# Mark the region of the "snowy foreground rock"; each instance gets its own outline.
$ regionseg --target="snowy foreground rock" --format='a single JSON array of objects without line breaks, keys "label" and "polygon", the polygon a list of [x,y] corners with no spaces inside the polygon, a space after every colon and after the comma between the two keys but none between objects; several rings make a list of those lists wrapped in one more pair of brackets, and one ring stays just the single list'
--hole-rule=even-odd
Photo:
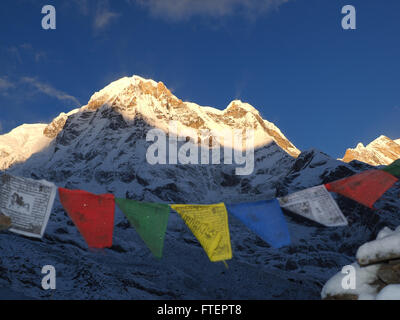
[{"label": "snowy foreground rock", "polygon": [[355,281],[355,286],[346,286],[350,273],[345,272],[341,272],[332,277],[325,285],[321,294],[323,299],[362,300],[400,300],[400,225],[394,231],[386,227],[382,229],[375,240],[366,243],[359,248],[356,255],[357,262],[351,265],[354,269]]}]

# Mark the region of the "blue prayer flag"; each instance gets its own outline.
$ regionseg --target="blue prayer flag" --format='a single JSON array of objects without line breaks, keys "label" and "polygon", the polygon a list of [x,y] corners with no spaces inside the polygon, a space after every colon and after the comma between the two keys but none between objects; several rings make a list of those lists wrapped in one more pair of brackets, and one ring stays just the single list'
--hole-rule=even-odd
[{"label": "blue prayer flag", "polygon": [[245,203],[226,205],[228,212],[237,218],[251,230],[274,248],[280,248],[290,244],[290,236],[287,224],[282,211],[278,199],[274,199],[272,200],[267,200],[249,203]]}]

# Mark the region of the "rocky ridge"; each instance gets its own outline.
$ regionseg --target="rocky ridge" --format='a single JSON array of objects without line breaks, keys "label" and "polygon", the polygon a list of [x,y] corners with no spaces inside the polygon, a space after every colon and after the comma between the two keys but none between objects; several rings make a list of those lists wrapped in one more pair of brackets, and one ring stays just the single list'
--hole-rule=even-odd
[{"label": "rocky ridge", "polygon": [[361,161],[375,166],[384,165],[389,165],[394,161],[400,158],[400,139],[396,140],[393,140],[385,136],[381,136],[366,146],[361,143],[359,143],[355,149],[348,149],[345,154],[342,160],[345,162],[349,162],[353,160]]}]

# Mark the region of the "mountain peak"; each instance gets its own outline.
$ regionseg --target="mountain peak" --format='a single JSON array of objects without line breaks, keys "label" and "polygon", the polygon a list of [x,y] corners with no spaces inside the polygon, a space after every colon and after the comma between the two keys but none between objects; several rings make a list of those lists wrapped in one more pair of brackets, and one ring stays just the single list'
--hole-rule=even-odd
[{"label": "mountain peak", "polygon": [[365,147],[363,143],[358,143],[355,149],[357,150],[361,150],[366,148]]},{"label": "mountain peak", "polygon": [[[101,135],[105,126],[119,126],[132,127],[139,119],[147,124],[149,128],[154,127],[162,130],[168,134],[170,122],[177,122],[179,131],[190,130],[195,134],[194,141],[200,141],[200,130],[205,130],[211,132],[224,132],[236,130],[243,131],[247,129],[254,129],[254,148],[257,149],[275,143],[288,154],[295,158],[301,153],[284,135],[274,124],[263,119],[255,107],[240,100],[233,100],[223,111],[212,107],[202,106],[192,102],[184,102],[173,94],[164,83],[134,75],[116,80],[92,95],[87,105],[69,112],[60,114],[49,125],[44,125],[35,131],[35,137],[46,142],[46,146],[60,135],[63,144],[71,142],[82,132],[91,131],[99,140],[106,139]],[[223,146],[230,146],[233,142],[219,141]],[[7,161],[4,168],[11,166],[13,161]],[[122,132],[123,135],[129,132]],[[2,161],[0,156],[0,166]]]},{"label": "mountain peak", "polygon": [[366,147],[360,142],[355,149],[348,149],[345,154],[342,160],[345,162],[349,162],[353,160],[361,161],[375,166],[382,165],[388,165],[399,158],[400,158],[400,147],[399,140],[393,140],[384,135],[382,135],[370,143]]},{"label": "mountain peak", "polygon": [[383,141],[387,141],[391,140],[391,139],[384,135],[381,135],[373,141],[372,140],[371,144],[374,143],[380,142]]},{"label": "mountain peak", "polygon": [[223,110],[202,106],[192,102],[184,102],[173,94],[163,83],[135,75],[131,77],[125,77],[115,81],[93,95],[87,105],[83,109],[94,111],[104,106],[112,108],[122,114],[125,120],[130,121],[139,116],[144,119],[151,125],[168,132],[168,125],[170,121],[177,121],[183,129],[215,129],[219,130],[234,129],[242,130],[250,128],[255,130],[255,148],[260,147],[274,141],[289,154],[296,157],[300,152],[283,134],[274,124],[262,119],[260,113],[251,105],[240,100],[234,100]]},{"label": "mountain peak", "polygon": [[240,100],[233,100],[226,108],[223,112],[230,113],[235,113],[240,114],[243,116],[249,113],[254,114],[252,115],[260,116],[259,111],[256,109],[251,105]]},{"label": "mountain peak", "polygon": [[150,95],[158,99],[164,97],[174,98],[178,100],[162,82],[156,82],[150,79],[146,79],[136,75],[129,77],[124,77],[111,83],[101,90],[92,95],[88,103],[88,109],[95,110],[106,104],[113,105],[118,103],[133,107],[136,98],[142,95]]}]

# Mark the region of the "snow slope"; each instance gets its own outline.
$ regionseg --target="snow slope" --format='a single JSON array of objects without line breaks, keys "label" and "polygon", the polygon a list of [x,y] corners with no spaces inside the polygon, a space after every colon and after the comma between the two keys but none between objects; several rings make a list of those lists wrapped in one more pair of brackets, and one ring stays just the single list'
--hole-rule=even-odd
[{"label": "snow slope", "polygon": [[42,151],[49,145],[52,140],[44,135],[44,131],[47,126],[46,124],[25,124],[14,129],[9,133],[0,136],[0,171],[8,168],[13,164],[27,160],[32,154]]},{"label": "snow slope", "polygon": [[[165,244],[164,258],[160,260],[155,259],[118,209],[116,215],[113,247],[99,252],[88,250],[84,241],[57,199],[44,240],[37,241],[7,233],[0,234],[0,248],[2,255],[0,262],[0,287],[7,287],[28,297],[60,299],[276,299],[319,299],[323,284],[343,265],[351,263],[359,246],[373,238],[384,225],[393,226],[400,224],[399,210],[400,200],[397,196],[400,188],[398,183],[377,203],[378,211],[374,212],[338,195],[338,203],[349,222],[349,227],[326,228],[285,211],[293,244],[278,250],[272,248],[230,215],[229,220],[234,258],[230,261],[228,270],[220,263],[211,263],[196,240],[176,213],[171,214]],[[282,161],[278,167],[270,166],[274,163],[272,155],[281,155],[275,147],[268,153],[259,154],[260,163],[257,167],[258,176],[236,178],[223,172],[230,172],[226,166],[211,169],[170,167],[153,174],[154,170],[124,158],[128,171],[121,171],[124,166],[115,171],[110,170],[104,175],[94,173],[95,178],[91,180],[90,157],[79,161],[79,156],[74,155],[61,161],[71,149],[62,150],[61,144],[50,165],[57,163],[59,167],[41,170],[37,156],[14,168],[11,173],[52,180],[60,186],[80,188],[99,193],[112,191],[118,196],[127,196],[138,200],[193,203],[249,201],[284,195],[299,189],[338,179],[369,168],[364,164],[356,162],[348,164],[332,159],[316,150],[305,151],[295,160]],[[58,273],[56,292],[51,293],[40,290],[41,268],[43,264],[53,264]],[[268,171],[278,172],[286,168],[274,181],[266,180]],[[74,163],[77,159],[80,170],[75,175]],[[111,139],[109,144],[120,145]],[[269,156],[270,161],[260,160]],[[57,156],[58,152],[63,152],[63,156]],[[101,166],[100,161],[93,164]]]}]

